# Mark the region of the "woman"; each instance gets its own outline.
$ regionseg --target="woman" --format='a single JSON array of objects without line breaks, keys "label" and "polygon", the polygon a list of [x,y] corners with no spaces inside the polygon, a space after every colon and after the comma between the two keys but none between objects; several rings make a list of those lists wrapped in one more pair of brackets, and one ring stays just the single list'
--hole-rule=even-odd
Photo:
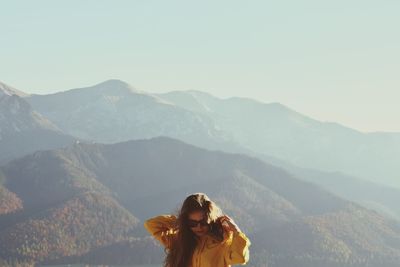
[{"label": "woman", "polygon": [[219,207],[213,202],[204,193],[197,193],[189,196],[184,201],[178,216],[170,215],[161,215],[147,220],[144,225],[147,230],[165,247],[167,255],[164,264],[165,267],[226,267],[232,264],[244,264],[248,262],[250,241],[229,216],[223,215]]}]

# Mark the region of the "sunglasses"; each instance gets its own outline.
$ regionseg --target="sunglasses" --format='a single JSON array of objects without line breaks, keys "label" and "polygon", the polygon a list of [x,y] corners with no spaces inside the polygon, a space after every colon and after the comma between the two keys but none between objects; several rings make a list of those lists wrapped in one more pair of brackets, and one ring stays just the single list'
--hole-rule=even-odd
[{"label": "sunglasses", "polygon": [[200,224],[200,226],[207,226],[208,224],[207,220],[205,219],[199,221],[195,220],[190,220],[189,218],[188,222],[188,226],[191,228],[193,228],[197,227],[198,224]]}]

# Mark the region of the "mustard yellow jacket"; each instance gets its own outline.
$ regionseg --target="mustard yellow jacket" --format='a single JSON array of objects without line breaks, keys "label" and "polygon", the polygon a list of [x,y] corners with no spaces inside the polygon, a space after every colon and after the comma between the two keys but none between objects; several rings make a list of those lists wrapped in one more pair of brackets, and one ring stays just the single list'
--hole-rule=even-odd
[{"label": "mustard yellow jacket", "polygon": [[[244,264],[248,262],[249,258],[249,247],[251,244],[250,240],[241,232],[230,232],[228,236],[222,241],[218,241],[210,235],[205,236],[200,238],[192,258],[192,263],[191,267],[227,267],[234,264]],[[144,224],[144,226],[150,234],[154,236],[162,245],[168,249],[171,245],[174,236],[178,232],[173,227],[176,221],[176,217],[173,215],[161,215],[147,220]]]}]

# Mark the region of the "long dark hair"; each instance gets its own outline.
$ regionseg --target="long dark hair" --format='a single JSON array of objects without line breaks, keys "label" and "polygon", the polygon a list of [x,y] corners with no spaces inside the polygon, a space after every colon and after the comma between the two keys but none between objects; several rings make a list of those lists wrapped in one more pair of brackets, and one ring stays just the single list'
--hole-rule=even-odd
[{"label": "long dark hair", "polygon": [[196,193],[189,196],[184,200],[177,219],[177,226],[179,230],[176,237],[167,253],[164,264],[165,267],[187,267],[191,265],[192,256],[197,244],[197,240],[196,237],[187,224],[188,218],[190,213],[196,211],[203,211],[209,225],[209,233],[213,235],[218,240],[222,241],[223,237],[222,227],[217,219],[223,215],[221,209],[212,201],[209,198],[205,193]]}]

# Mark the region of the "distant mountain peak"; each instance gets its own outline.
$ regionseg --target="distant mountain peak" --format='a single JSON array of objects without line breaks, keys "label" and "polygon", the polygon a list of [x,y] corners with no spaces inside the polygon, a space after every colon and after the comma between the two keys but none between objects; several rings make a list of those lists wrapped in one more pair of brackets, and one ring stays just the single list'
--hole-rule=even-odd
[{"label": "distant mountain peak", "polygon": [[115,79],[110,79],[90,87],[92,89],[98,90],[98,91],[106,93],[144,93],[129,84],[121,80]]},{"label": "distant mountain peak", "polygon": [[131,85],[121,80],[115,79],[110,79],[105,81],[88,88],[90,90],[94,90],[98,93],[109,95],[128,96],[133,94],[135,95],[139,95],[146,96],[161,104],[172,105],[174,105],[173,104],[157,96],[138,89],[137,89]]},{"label": "distant mountain peak", "polygon": [[4,83],[0,82],[0,96],[6,95],[10,96],[15,95],[22,97],[28,96],[28,94],[18,90]]},{"label": "distant mountain peak", "polygon": [[115,86],[128,87],[132,87],[129,84],[121,80],[117,79],[110,79],[106,80],[96,85],[97,86],[108,86],[112,85]]}]

